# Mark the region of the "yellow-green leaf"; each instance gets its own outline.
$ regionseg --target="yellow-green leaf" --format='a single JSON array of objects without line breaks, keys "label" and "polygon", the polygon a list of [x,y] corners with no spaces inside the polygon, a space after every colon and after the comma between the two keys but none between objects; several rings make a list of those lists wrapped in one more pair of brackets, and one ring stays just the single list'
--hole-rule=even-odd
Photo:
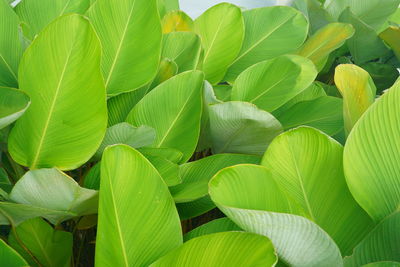
[{"label": "yellow-green leaf", "polygon": [[18,120],[9,137],[9,150],[14,160],[20,164],[31,168],[56,167],[62,170],[75,169],[87,161],[94,154],[101,142],[105,133],[107,122],[106,95],[103,80],[99,68],[100,64],[101,48],[97,37],[88,20],[80,15],[73,14],[63,16],[56,20],[44,29],[26,51],[20,64],[19,75],[20,88],[30,96],[32,103],[22,118]]}]

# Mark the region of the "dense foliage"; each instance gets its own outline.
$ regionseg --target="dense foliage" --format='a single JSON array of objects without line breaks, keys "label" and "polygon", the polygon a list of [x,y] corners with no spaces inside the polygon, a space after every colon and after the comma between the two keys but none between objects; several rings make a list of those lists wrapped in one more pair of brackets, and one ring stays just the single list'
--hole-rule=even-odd
[{"label": "dense foliage", "polygon": [[295,0],[291,6],[273,6],[247,10],[228,3],[217,4],[194,20],[180,10],[176,0],[23,0],[13,8],[8,0],[0,1],[0,266],[99,266],[227,266],[400,266],[400,81],[396,82],[400,65],[400,0]]}]

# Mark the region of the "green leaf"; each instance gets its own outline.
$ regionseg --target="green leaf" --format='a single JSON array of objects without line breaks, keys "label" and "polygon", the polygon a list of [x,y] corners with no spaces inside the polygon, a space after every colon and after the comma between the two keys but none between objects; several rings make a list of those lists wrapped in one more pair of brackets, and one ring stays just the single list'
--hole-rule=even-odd
[{"label": "green leaf", "polygon": [[[400,241],[400,231],[399,227],[400,223],[400,212],[396,212],[386,218],[372,230],[354,250],[353,256],[345,258],[344,262],[346,267],[359,266],[370,263],[382,261],[389,262],[389,261],[398,262],[397,265],[393,262],[392,265],[375,264],[374,266],[398,266],[400,259],[399,247]],[[371,265],[364,265],[369,267]]]},{"label": "green leaf", "polygon": [[7,193],[9,193],[11,190],[13,186],[10,181],[6,172],[3,168],[0,168],[0,189],[4,190]]},{"label": "green leaf", "polygon": [[357,16],[362,19],[362,21],[376,30],[380,28],[389,17],[391,15],[396,11],[399,6],[400,2],[399,0],[370,0],[366,1],[360,0],[328,0],[325,2],[325,6],[329,13],[336,19],[338,19],[342,12],[348,7]]},{"label": "green leaf", "polygon": [[314,82],[307,88],[299,94],[294,97],[272,113],[277,118],[283,115],[284,113],[295,105],[306,101],[314,100],[321,97],[326,96],[326,93],[323,87],[318,82]]},{"label": "green leaf", "polygon": [[364,265],[362,266],[365,267],[398,267],[400,266],[400,262],[391,262],[387,261],[385,262],[377,262]]},{"label": "green leaf", "polygon": [[262,155],[265,151],[269,144],[276,136],[282,132],[282,127],[279,121],[269,113],[259,109],[254,105],[244,102],[227,102],[209,106],[210,126],[210,133],[213,146],[212,148],[214,153],[236,153],[258,155]]},{"label": "green leaf", "polygon": [[184,235],[184,240],[185,242],[194,238],[210,234],[223,232],[232,231],[241,231],[241,228],[237,226],[234,222],[232,222],[229,218],[225,217],[226,218],[222,218],[211,221],[198,227]]},{"label": "green leaf", "polygon": [[5,1],[0,1],[0,86],[6,86],[17,87],[18,83],[18,78],[17,80],[18,72],[18,67],[23,51],[19,37],[19,18],[14,12],[10,5]]},{"label": "green leaf", "polygon": [[193,218],[201,215],[215,208],[216,206],[210,198],[211,197],[207,196],[191,202],[183,203],[177,203],[176,206],[178,210],[179,214],[181,220],[185,220]]},{"label": "green leaf", "polygon": [[180,73],[191,70],[195,70],[198,64],[201,52],[201,42],[199,36],[194,33],[190,32],[174,32],[167,34],[163,35],[162,58],[166,58],[174,61],[178,66],[178,73]]},{"label": "green leaf", "polygon": [[129,113],[136,104],[144,97],[148,90],[148,85],[141,88],[131,92],[120,94],[111,98],[107,100],[108,114],[108,126],[112,126],[119,123],[124,122]]},{"label": "green leaf", "polygon": [[162,22],[162,30],[163,34],[165,34],[173,32],[188,32],[193,31],[194,27],[194,23],[192,19],[184,12],[180,10],[174,10],[169,12],[163,17]]},{"label": "green leaf", "polygon": [[10,200],[18,203],[55,211],[59,211],[67,213],[74,214],[74,216],[66,216],[67,218],[59,217],[58,222],[77,216],[93,214],[97,212],[98,195],[97,191],[81,188],[75,180],[60,171],[56,169],[40,169],[27,172],[14,186],[10,194]]},{"label": "green leaf", "polygon": [[233,86],[231,100],[238,101],[244,101],[252,103],[258,107],[268,112],[272,112],[309,87],[316,77],[317,73],[315,67],[311,61],[303,57],[292,55],[285,55],[274,59],[258,63],[247,69],[238,76]]},{"label": "green leaf", "polygon": [[189,266],[198,267],[205,266],[209,267],[230,266],[274,266],[278,260],[275,254],[274,248],[270,240],[265,237],[255,234],[239,232],[225,232],[198,237],[187,242],[182,246],[174,250],[150,265],[151,267],[162,266]]},{"label": "green leaf", "polygon": [[32,103],[30,107],[18,121],[10,133],[9,142],[9,150],[15,162],[33,169],[47,167],[56,167],[62,170],[69,170],[77,168],[88,160],[95,152],[100,144],[106,130],[107,118],[105,89],[99,68],[101,51],[99,42],[88,20],[79,15],[72,14],[61,17],[49,25],[34,41],[26,51],[20,64],[19,75],[20,88],[30,96]]},{"label": "green leaf", "polygon": [[22,0],[14,9],[24,26],[24,34],[29,40],[33,40],[38,33],[54,20],[59,17],[65,14],[71,13],[75,13],[84,14],[90,6],[90,0],[74,0],[70,1],[60,0],[42,0],[38,1],[34,0]]},{"label": "green leaf", "polygon": [[96,266],[147,266],[171,250],[179,246],[182,242],[182,236],[179,218],[172,198],[166,185],[156,170],[145,157],[131,147],[124,145],[116,145],[106,149],[103,156],[101,168],[101,175],[99,215],[96,245]]},{"label": "green leaf", "polygon": [[400,35],[400,27],[397,27],[391,26],[379,34],[379,37],[386,42],[386,44],[390,46],[390,47],[395,53],[398,59],[400,59],[400,43],[399,39]]},{"label": "green leaf", "polygon": [[30,205],[21,204],[9,202],[0,202],[0,225],[9,225],[11,224],[16,226],[25,221],[34,218],[38,217],[42,217],[46,219],[53,224],[57,224],[63,221],[79,216],[71,212],[65,211],[60,211],[47,209]]},{"label": "green leaf", "polygon": [[376,87],[370,75],[363,69],[355,65],[348,64],[338,65],[335,71],[335,83],[337,87],[342,95],[344,103],[343,105],[344,111],[344,120],[346,133],[348,134],[362,115],[374,102],[376,93]]},{"label": "green leaf", "polygon": [[159,148],[174,148],[184,153],[181,163],[183,163],[189,159],[195,150],[199,135],[201,114],[202,106],[201,91],[203,84],[203,74],[198,71],[190,71],[178,75],[168,80],[153,90],[142,99],[132,110],[127,117],[126,121],[136,126],[146,125],[152,127],[156,130],[156,140],[153,147]]},{"label": "green leaf", "polygon": [[167,12],[175,10],[179,10],[179,1],[177,0],[157,0],[158,9],[160,14],[161,19]]},{"label": "green leaf", "polygon": [[321,28],[334,21],[330,14],[325,10],[319,0],[295,0],[293,3],[293,7],[294,7],[303,13],[308,19],[310,23],[310,34],[313,34]]},{"label": "green leaf", "polygon": [[86,188],[95,190],[99,190],[100,186],[100,170],[101,162],[98,162],[98,163],[94,165],[86,175],[84,179],[83,186]]},{"label": "green leaf", "polygon": [[[24,222],[17,227],[16,226],[16,231],[18,238],[40,263],[45,267],[54,267],[67,266],[69,265],[72,254],[73,237],[71,233],[62,231],[55,230],[47,223],[42,219],[36,218]],[[9,244],[24,257],[31,266],[38,266],[29,254],[21,247],[14,234],[12,233],[9,237]]]},{"label": "green leaf", "polygon": [[179,166],[178,164],[171,161],[166,158],[159,156],[148,155],[144,154],[146,157],[150,162],[157,170],[168,186],[172,186],[182,183],[181,178],[179,172]]},{"label": "green leaf", "polygon": [[176,203],[192,202],[193,201],[204,197],[208,195],[208,182],[217,172],[226,167],[244,163],[250,163],[257,164],[260,162],[260,158],[256,156],[233,154],[219,154],[204,158],[200,160],[187,163],[180,166],[180,174],[182,178],[182,183],[169,189]]},{"label": "green leaf", "polygon": [[170,60],[171,59],[162,59],[160,63],[158,71],[156,76],[153,80],[150,86],[148,91],[150,91],[157,86],[174,76],[178,73],[178,66],[175,62]]},{"label": "green leaf", "polygon": [[13,249],[9,246],[1,239],[0,240],[0,257],[2,265],[9,267],[27,267],[28,265],[24,259]]},{"label": "green leaf", "polygon": [[369,214],[375,221],[379,221],[398,210],[400,205],[400,181],[399,177],[400,173],[400,143],[398,138],[400,134],[399,113],[400,115],[400,83],[396,83],[392,88],[372,105],[364,114],[354,127],[348,138],[344,152],[344,168],[346,177],[350,190],[358,202]]},{"label": "green leaf", "polygon": [[308,58],[313,61],[319,71],[322,70],[330,53],[339,48],[345,43],[345,41],[354,35],[354,28],[350,24],[340,23],[330,23],[316,32],[314,35],[309,38],[305,44],[301,47],[297,53],[301,56]]},{"label": "green leaf", "polygon": [[135,127],[127,123],[119,123],[108,128],[105,136],[102,143],[96,153],[94,157],[98,160],[100,159],[103,153],[104,149],[108,146],[116,144],[125,144],[130,146],[134,148],[138,148],[152,145],[154,143],[156,136],[155,130],[153,128],[146,126]]},{"label": "green leaf", "polygon": [[284,130],[295,128],[301,126],[308,126],[316,128],[331,136],[336,134],[343,130],[343,101],[339,98],[328,96],[324,96],[312,100],[300,102],[296,104],[281,115],[277,116],[277,118],[282,124]]},{"label": "green leaf", "polygon": [[340,252],[333,240],[320,228],[313,222],[301,216],[290,214],[291,213],[297,214],[302,213],[301,208],[285,192],[280,189],[271,172],[263,166],[251,165],[238,165],[233,167],[225,168],[212,178],[209,184],[209,194],[218,207],[233,221],[240,227],[246,231],[263,235],[269,237],[273,243],[281,260],[291,266],[342,266],[342,260]]},{"label": "green leaf", "polygon": [[19,90],[11,88],[4,87],[0,87],[0,129],[4,128],[15,121],[22,116],[29,106],[31,102],[27,94]]},{"label": "green leaf", "polygon": [[326,135],[312,128],[304,127],[284,133],[273,140],[264,156],[262,164],[271,171],[272,176],[282,191],[286,192],[289,197],[300,207],[302,212],[297,215],[302,215],[313,221],[328,233],[336,242],[344,255],[349,255],[358,242],[365,236],[374,224],[367,214],[356,202],[348,189],[344,175],[342,157],[344,148],[340,144]]},{"label": "green leaf", "polygon": [[228,85],[227,85],[221,84],[223,85],[217,85],[213,87],[215,95],[216,95],[217,99],[224,102],[230,101],[231,99],[232,86]]},{"label": "green leaf", "polygon": [[385,90],[391,87],[396,81],[399,76],[399,72],[396,67],[390,64],[385,64],[377,62],[370,62],[365,64],[361,65],[362,68],[367,71],[372,78],[377,88],[377,91],[380,93]]},{"label": "green leaf", "polygon": [[243,12],[245,27],[245,36],[241,50],[238,56],[230,66],[225,77],[226,81],[233,83],[237,76],[247,68],[259,62],[273,58],[285,54],[291,53],[298,49],[307,37],[308,29],[308,22],[302,13],[290,7],[282,6],[276,6],[274,7],[269,7],[253,9]]},{"label": "green leaf", "polygon": [[157,73],[158,65],[160,59],[161,43],[161,26],[157,8],[157,0],[97,0],[93,6],[88,10],[88,15],[100,39],[103,48],[102,69],[108,94],[114,95],[135,90],[151,81]]},{"label": "green leaf", "polygon": [[244,35],[244,23],[241,10],[237,6],[227,3],[222,3],[210,8],[198,18],[194,21],[195,30],[201,38],[204,51],[202,69],[205,74],[205,79],[212,84],[216,84],[223,79],[228,68],[233,61],[238,55],[242,46]]},{"label": "green leaf", "polygon": [[355,30],[354,36],[347,41],[347,45],[354,59],[357,64],[361,64],[381,57],[388,53],[389,50],[378,36],[375,30],[371,27],[367,25],[360,19],[351,12],[348,7],[340,16],[340,21],[352,24]]},{"label": "green leaf", "polygon": [[143,147],[138,149],[138,151],[142,153],[143,155],[148,156],[161,157],[166,159],[174,163],[178,163],[181,161],[183,154],[178,150],[170,148],[157,148]]}]

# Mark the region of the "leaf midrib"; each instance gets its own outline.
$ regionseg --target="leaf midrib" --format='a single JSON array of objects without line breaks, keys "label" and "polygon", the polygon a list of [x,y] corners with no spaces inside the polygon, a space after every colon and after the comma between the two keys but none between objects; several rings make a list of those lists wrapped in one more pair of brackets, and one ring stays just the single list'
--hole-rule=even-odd
[{"label": "leaf midrib", "polygon": [[172,122],[170,126],[165,133],[162,139],[158,142],[157,147],[161,147],[167,137],[171,131],[173,127],[174,127],[181,115],[185,109],[187,105],[190,101],[189,101],[192,97],[195,92],[195,90],[193,90],[193,92],[189,95],[184,104],[178,113],[175,118]]},{"label": "leaf midrib", "polygon": [[125,39],[128,29],[129,24],[133,14],[133,10],[135,9],[136,0],[132,3],[132,7],[129,14],[126,25],[125,26],[121,39],[116,52],[115,56],[106,80],[105,85],[106,89],[108,87],[112,74],[113,74],[116,63],[122,48],[122,44],[124,43]]},{"label": "leaf midrib", "polygon": [[282,26],[297,15],[298,14],[295,14],[289,17],[281,23],[279,24],[263,37],[251,46],[239,56],[234,60],[230,66],[232,66],[242,58],[245,56],[259,45],[274,33]]},{"label": "leaf midrib", "polygon": [[304,187],[303,179],[297,164],[297,160],[295,157],[294,153],[290,144],[289,143],[287,144],[293,161],[297,176],[298,180],[300,183],[300,185],[302,192],[306,205],[308,211],[311,218],[314,222],[316,222],[315,217],[312,211],[310,203]]},{"label": "leaf midrib", "polygon": [[49,110],[48,112],[48,116],[45,123],[41,137],[39,141],[38,147],[35,155],[31,165],[31,169],[35,169],[39,156],[41,152],[45,137],[47,134],[48,128],[50,124],[50,122],[54,112],[56,102],[60,92],[62,82],[63,82],[66,70],[73,50],[74,50],[75,43],[73,43],[70,50],[66,60],[61,74],[60,79],[55,92],[54,97]]}]

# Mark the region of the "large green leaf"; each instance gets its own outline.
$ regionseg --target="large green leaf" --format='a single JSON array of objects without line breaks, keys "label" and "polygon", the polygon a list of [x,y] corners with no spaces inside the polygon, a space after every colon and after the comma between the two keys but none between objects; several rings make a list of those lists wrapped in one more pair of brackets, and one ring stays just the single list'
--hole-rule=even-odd
[{"label": "large green leaf", "polygon": [[355,65],[348,64],[338,65],[335,71],[335,83],[343,97],[344,105],[343,104],[344,112],[344,120],[346,133],[348,134],[362,115],[369,107],[374,102],[376,93],[376,87],[370,75],[363,69]]},{"label": "large green leaf", "polygon": [[113,95],[135,90],[152,80],[157,72],[161,48],[161,26],[157,8],[157,0],[97,0],[93,6],[88,10],[88,15],[100,39],[103,48],[102,69],[108,94]]},{"label": "large green leaf", "polygon": [[236,101],[212,105],[209,107],[210,127],[210,132],[214,153],[237,153],[257,155],[262,155],[265,151],[269,144],[276,136],[282,132],[282,127],[279,121],[269,113],[258,108],[254,105],[249,103]]},{"label": "large green leaf", "polygon": [[243,163],[251,163],[256,164],[260,162],[260,157],[247,155],[231,154],[218,154],[196,161],[187,163],[180,166],[180,174],[182,178],[182,183],[176,186],[170,188],[171,193],[176,203],[190,202],[204,197],[208,195],[208,181],[220,170],[227,167]]},{"label": "large green leaf", "polygon": [[170,267],[174,266],[179,267],[201,267],[205,266],[210,267],[248,266],[274,266],[277,261],[273,245],[269,239],[263,236],[249,233],[237,232],[223,232],[204,236],[193,239],[187,242],[182,246],[174,250],[150,265],[152,267],[161,266]]},{"label": "large green leaf", "polygon": [[0,87],[0,129],[4,128],[15,121],[22,116],[31,103],[28,95],[21,91],[16,89],[4,87]]},{"label": "large green leaf", "polygon": [[285,133],[279,136],[272,142],[264,156],[262,164],[268,168],[279,187],[301,207],[302,212],[298,214],[306,217],[313,221],[328,233],[336,242],[344,255],[349,255],[355,246],[372,227],[373,223],[367,214],[356,202],[348,189],[344,175],[342,162],[343,148],[340,144],[326,135],[312,128],[302,127]]},{"label": "large green leaf", "polygon": [[312,61],[302,57],[293,55],[285,55],[274,59],[258,63],[247,69],[238,76],[233,86],[231,100],[244,101],[249,102],[268,112],[272,112],[278,108],[310,86],[317,76],[317,72]]},{"label": "large green leaf", "polygon": [[116,144],[125,144],[130,146],[134,148],[138,148],[152,145],[156,137],[156,134],[154,129],[150,127],[146,126],[135,127],[127,123],[119,123],[107,129],[107,131],[102,143],[96,153],[94,157],[98,160],[100,159],[105,148],[108,146]]},{"label": "large green leaf", "polygon": [[355,30],[354,36],[347,41],[347,46],[352,55],[354,60],[357,64],[361,64],[381,57],[388,53],[389,50],[378,36],[375,30],[371,27],[367,25],[359,18],[352,13],[348,7],[340,16],[340,21],[352,24]]},{"label": "large green leaf", "polygon": [[17,80],[18,72],[18,67],[23,51],[19,37],[19,21],[18,17],[14,12],[10,5],[6,1],[2,0],[0,3],[0,86],[9,86],[16,87],[18,84],[18,78]]},{"label": "large green leaf", "polygon": [[241,49],[244,36],[244,24],[241,10],[237,6],[227,3],[221,3],[209,9],[194,21],[195,30],[200,36],[202,41],[202,45],[204,49],[204,53],[202,65],[202,69],[205,74],[205,79],[209,81],[212,84],[216,84],[224,78],[226,71],[230,65],[237,56]]},{"label": "large green leaf", "polygon": [[241,50],[238,56],[230,66],[225,77],[225,81],[233,82],[239,74],[252,65],[262,61],[293,52],[298,49],[307,37],[308,29],[308,22],[302,13],[290,7],[282,6],[275,6],[255,9],[244,11],[243,14],[245,25],[245,36]]},{"label": "large green leaf", "polygon": [[343,102],[340,98],[328,96],[324,96],[311,100],[303,101],[296,104],[276,117],[282,124],[284,130],[295,128],[301,126],[310,126],[318,129],[332,136],[342,131],[343,129]]},{"label": "large green leaf", "polygon": [[298,54],[311,60],[312,60],[317,67],[318,70],[322,70],[330,53],[342,46],[345,42],[349,38],[354,35],[354,28],[350,24],[340,23],[330,23],[316,32],[313,36],[312,35],[303,46],[299,49]]},{"label": "large green leaf", "polygon": [[101,52],[99,42],[88,20],[79,15],[72,14],[61,17],[49,25],[34,41],[24,54],[19,71],[20,88],[30,96],[32,103],[30,107],[18,121],[10,134],[9,141],[9,151],[15,161],[22,165],[27,166],[33,169],[45,167],[56,167],[63,170],[75,169],[84,163],[94,154],[101,142],[105,133],[107,121],[106,96],[103,80],[99,69]]},{"label": "large green leaf", "polygon": [[24,259],[13,249],[9,246],[1,239],[0,240],[0,254],[1,264],[8,267],[27,267],[28,265]]},{"label": "large green leaf", "polygon": [[[391,261],[400,263],[400,212],[396,212],[386,218],[371,231],[355,249],[353,254],[351,257],[345,258],[345,266],[348,267],[359,266],[370,263],[384,261],[386,262]],[[394,267],[398,265],[393,264],[388,266]]]},{"label": "large green leaf", "polygon": [[38,266],[29,254],[21,246],[18,242],[22,242],[26,249],[28,249],[43,267],[60,267],[69,265],[72,254],[73,237],[71,233],[57,230],[55,230],[46,222],[42,219],[37,218],[26,221],[16,228],[17,239],[14,233],[10,234],[9,239],[10,245],[23,256],[31,266]]},{"label": "large green leaf", "polygon": [[377,30],[380,28],[389,17],[391,15],[396,11],[399,6],[400,2],[399,0],[367,0],[369,1],[361,0],[327,0],[325,3],[325,7],[332,16],[337,19],[348,6],[352,12],[360,18],[361,18],[363,22]]},{"label": "large green leaf", "polygon": [[16,6],[14,10],[18,15],[23,26],[24,31],[24,35],[31,40],[33,40],[37,34],[51,22],[58,17],[70,13],[77,13],[84,14],[90,6],[90,0],[39,0],[41,1],[33,0],[23,0]]},{"label": "large green leaf", "polygon": [[[10,194],[10,200],[18,203],[55,211],[62,211],[62,212],[75,214],[75,216],[79,216],[97,213],[98,194],[97,191],[82,188],[70,177],[56,169],[40,169],[27,172],[14,186]],[[65,219],[60,217],[60,221]]]},{"label": "large green leaf", "polygon": [[209,192],[212,199],[223,212],[240,227],[246,231],[264,235],[270,238],[276,249],[280,259],[291,266],[342,266],[342,258],[338,248],[329,235],[311,221],[303,217],[294,214],[302,214],[303,212],[296,202],[291,199],[286,192],[282,191],[269,170],[262,166],[252,165],[239,165],[221,170],[209,183]]},{"label": "large green leaf", "polygon": [[153,147],[160,147],[173,148],[183,152],[183,156],[181,163],[186,162],[191,156],[195,150],[199,136],[202,105],[202,98],[201,94],[203,83],[203,74],[198,71],[190,71],[178,75],[168,80],[153,90],[142,99],[132,110],[127,117],[126,121],[136,126],[146,125],[152,127],[156,130],[156,140]]},{"label": "large green leaf", "polygon": [[171,250],[179,246],[182,242],[182,234],[178,214],[171,196],[166,185],[154,167],[137,151],[127,145],[119,145],[106,148],[103,156],[101,168],[101,175],[99,215],[96,245],[96,266],[147,266]]},{"label": "large green leaf", "polygon": [[199,61],[201,50],[201,42],[199,36],[194,33],[190,32],[173,32],[168,34],[163,35],[162,58],[167,58],[174,61],[178,66],[178,73],[191,70],[195,70]]},{"label": "large green leaf", "polygon": [[229,219],[229,218],[225,217],[223,218],[217,219],[204,224],[185,234],[184,236],[184,240],[185,242],[191,239],[202,236],[215,233],[231,231],[241,231],[241,229],[233,222]]},{"label": "large green leaf", "polygon": [[378,222],[393,212],[398,211],[400,204],[400,144],[399,140],[400,130],[400,104],[400,83],[398,82],[385,94],[368,109],[354,127],[348,138],[344,152],[344,168],[346,177],[350,190],[358,202],[369,214],[373,218]]}]

